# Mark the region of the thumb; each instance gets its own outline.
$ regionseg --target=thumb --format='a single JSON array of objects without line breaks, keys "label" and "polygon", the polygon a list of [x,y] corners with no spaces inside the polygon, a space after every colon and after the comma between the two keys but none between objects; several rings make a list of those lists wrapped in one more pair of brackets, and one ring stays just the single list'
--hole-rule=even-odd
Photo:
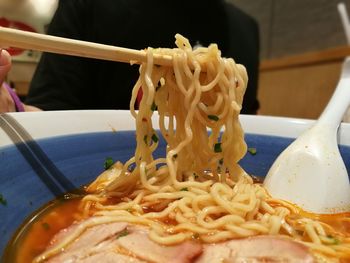
[{"label": "thumb", "polygon": [[0,85],[2,84],[8,72],[10,71],[11,67],[11,57],[9,53],[5,50],[4,49],[0,50]]}]

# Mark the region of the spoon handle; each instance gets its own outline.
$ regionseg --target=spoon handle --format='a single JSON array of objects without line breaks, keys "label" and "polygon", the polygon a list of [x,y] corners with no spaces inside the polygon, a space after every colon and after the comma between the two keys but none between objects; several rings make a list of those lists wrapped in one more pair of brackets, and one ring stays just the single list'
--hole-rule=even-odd
[{"label": "spoon handle", "polygon": [[344,62],[342,68],[341,76],[337,86],[330,100],[321,115],[318,122],[319,125],[326,125],[331,127],[335,129],[339,126],[346,111],[350,103],[350,57],[346,57]]}]

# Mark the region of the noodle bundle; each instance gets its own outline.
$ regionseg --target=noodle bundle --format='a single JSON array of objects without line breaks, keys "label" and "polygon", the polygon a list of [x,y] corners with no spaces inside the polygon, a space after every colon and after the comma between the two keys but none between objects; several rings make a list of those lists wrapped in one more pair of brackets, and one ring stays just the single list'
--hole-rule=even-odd
[{"label": "noodle bundle", "polygon": [[[227,240],[258,235],[284,235],[307,245],[320,258],[350,258],[350,237],[338,232],[330,226],[310,217],[302,217],[302,211],[290,204],[271,198],[261,184],[255,183],[238,164],[247,151],[242,128],[239,121],[239,116],[248,79],[245,68],[230,58],[222,58],[217,45],[213,44],[206,48],[202,47],[193,50],[189,41],[180,35],[176,35],[176,49],[147,49],[147,62],[140,66],[140,76],[134,87],[130,104],[131,112],[136,121],[136,138],[137,144],[134,156],[124,164],[118,163],[98,177],[86,190],[90,193],[82,199],[83,217],[95,216],[95,220],[91,221],[83,227],[112,222],[126,222],[149,226],[149,238],[159,244],[168,245],[178,244],[187,240],[194,239],[204,243],[215,243]],[[79,237],[84,228],[79,228],[61,243],[38,257],[36,262],[55,254]],[[171,55],[173,59],[173,67],[156,66],[153,62],[153,53]],[[153,155],[159,143],[160,135],[166,142],[166,157],[156,159]],[[159,115],[159,134],[153,127],[152,116],[157,111]],[[134,107],[137,96],[142,88],[143,96],[137,112]]]}]

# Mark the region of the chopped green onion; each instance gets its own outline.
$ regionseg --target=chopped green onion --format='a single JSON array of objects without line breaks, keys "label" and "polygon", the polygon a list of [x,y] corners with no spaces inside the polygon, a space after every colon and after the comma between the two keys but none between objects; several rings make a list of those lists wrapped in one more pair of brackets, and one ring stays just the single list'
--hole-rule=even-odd
[{"label": "chopped green onion", "polygon": [[160,90],[158,89],[161,88],[161,82],[159,81],[157,85],[156,90],[156,91]]},{"label": "chopped green onion", "polygon": [[331,242],[332,245],[338,245],[340,242],[340,240],[330,235],[327,236],[327,237]]},{"label": "chopped green onion", "polygon": [[218,153],[221,152],[222,152],[222,150],[221,143],[216,143],[214,146],[214,152]]},{"label": "chopped green onion", "polygon": [[118,239],[122,237],[127,236],[129,233],[127,229],[126,229],[122,231],[117,235],[116,239]]},{"label": "chopped green onion", "polygon": [[180,191],[188,191],[188,188],[186,187],[182,188],[181,187]]},{"label": "chopped green onion", "polygon": [[107,170],[112,166],[114,162],[112,158],[111,157],[107,157],[105,160],[104,165],[104,169]]},{"label": "chopped green onion", "polygon": [[151,138],[154,143],[157,143],[159,139],[158,138],[156,134],[153,134]]},{"label": "chopped green onion", "polygon": [[217,121],[219,120],[219,117],[215,115],[208,115],[208,117],[210,120]]},{"label": "chopped green onion", "polygon": [[252,155],[256,155],[257,151],[257,149],[255,148],[250,147],[249,149],[248,147],[248,152]]},{"label": "chopped green onion", "polygon": [[1,193],[0,196],[0,204],[4,205],[2,206],[7,206],[7,201]]},{"label": "chopped green onion", "polygon": [[42,226],[47,232],[50,228],[50,225],[48,223],[44,222],[43,221]]},{"label": "chopped green onion", "polygon": [[154,101],[151,106],[151,110],[153,111],[157,110],[157,106]]},{"label": "chopped green onion", "polygon": [[198,233],[194,233],[192,237],[194,238],[192,239],[198,239],[200,237]]}]

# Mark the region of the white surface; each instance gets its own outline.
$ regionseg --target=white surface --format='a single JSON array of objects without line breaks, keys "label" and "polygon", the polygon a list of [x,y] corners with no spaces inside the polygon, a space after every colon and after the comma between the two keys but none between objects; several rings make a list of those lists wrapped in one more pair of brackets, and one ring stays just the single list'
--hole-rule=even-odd
[{"label": "white surface", "polygon": [[[332,128],[328,128],[324,125],[316,125],[304,133],[280,154],[269,171],[264,181],[264,185],[273,197],[289,201],[303,208],[304,210],[318,214],[330,214],[350,211],[350,188],[349,179],[345,165],[341,156],[337,145],[335,132]],[[317,187],[314,186],[317,181]]]},{"label": "white surface", "polygon": [[[135,129],[134,120],[129,111],[105,110],[97,111],[89,110],[83,111],[65,111],[10,113],[9,115],[15,118],[29,133],[35,139],[46,138],[54,136],[59,136],[71,134],[125,130],[131,130]],[[276,117],[245,115],[241,115],[240,118],[244,131],[248,133],[271,135],[294,138],[301,134],[307,128],[311,126],[314,122],[313,120],[300,119]],[[342,123],[339,132],[339,143],[345,145],[350,145],[350,123]],[[0,147],[12,144],[11,140],[4,131],[0,127]],[[157,120],[157,114],[154,114],[154,120]],[[159,125],[155,123],[155,129]]]},{"label": "white surface", "polygon": [[337,4],[337,6],[340,17],[343,27],[344,31],[347,41],[348,45],[350,45],[350,26],[348,14],[347,12],[345,3],[341,2]]},{"label": "white surface", "polygon": [[[85,110],[87,111],[63,111],[29,112],[13,113],[7,114],[11,116],[28,131],[32,138],[37,139],[73,134],[88,133],[108,131],[129,130],[135,129],[133,119],[129,111],[112,111],[107,110],[95,111]],[[0,130],[0,147],[7,145],[12,144],[11,140],[1,128]]]},{"label": "white surface", "polygon": [[[63,111],[41,112],[11,113],[9,115],[25,128],[32,138],[37,139],[41,139],[56,136],[101,132],[116,132],[124,130],[135,130],[135,125],[134,120],[129,111],[104,110],[98,111],[90,111]],[[241,115],[240,118],[245,133],[269,135],[284,137],[294,138],[298,136],[313,125],[316,122],[312,120],[264,116]],[[350,123],[343,123],[340,127],[338,136],[340,144],[346,145],[350,145]],[[0,126],[0,148],[12,145],[12,141]],[[342,187],[349,188],[349,182],[338,183],[332,188],[325,187],[333,193],[337,192]],[[319,192],[326,192],[320,188],[314,189],[315,193],[310,192],[309,196],[312,196]],[[155,112],[154,117],[154,128],[158,129],[157,116]],[[310,182],[311,186],[315,181],[312,176],[308,180],[304,180],[303,183]],[[316,173],[308,172],[319,180],[319,175],[320,171]],[[302,158],[306,162],[312,162],[308,155]],[[326,194],[331,197],[333,194]],[[333,176],[333,172],[329,175]]]}]

